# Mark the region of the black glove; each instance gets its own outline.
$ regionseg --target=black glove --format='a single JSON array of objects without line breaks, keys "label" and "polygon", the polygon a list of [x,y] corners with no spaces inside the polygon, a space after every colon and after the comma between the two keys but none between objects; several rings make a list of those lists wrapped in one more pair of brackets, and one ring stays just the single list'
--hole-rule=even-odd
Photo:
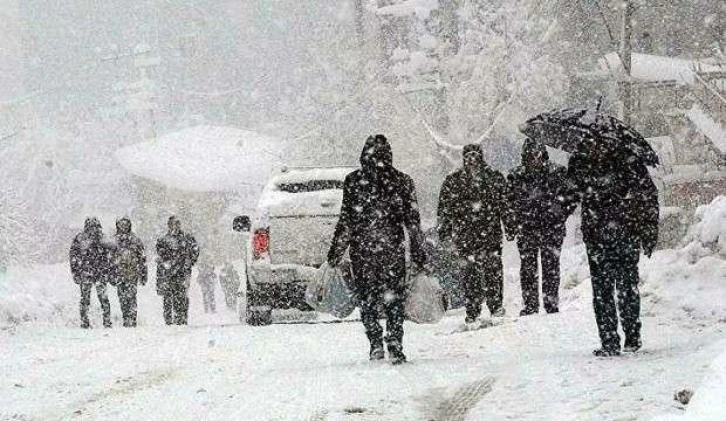
[{"label": "black glove", "polygon": [[655,246],[653,245],[647,245],[649,246],[644,246],[643,250],[644,254],[649,259],[654,251]]}]

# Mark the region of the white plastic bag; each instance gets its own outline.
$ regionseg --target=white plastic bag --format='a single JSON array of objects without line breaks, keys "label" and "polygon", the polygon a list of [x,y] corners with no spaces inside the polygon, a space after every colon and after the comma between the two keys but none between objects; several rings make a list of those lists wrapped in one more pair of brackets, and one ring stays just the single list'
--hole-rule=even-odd
[{"label": "white plastic bag", "polygon": [[315,311],[328,313],[338,318],[346,318],[352,313],[356,306],[356,301],[355,296],[345,279],[341,270],[336,267],[331,268],[326,262],[319,269],[314,279],[308,284],[305,295],[305,300]]},{"label": "white plastic bag", "polygon": [[434,324],[439,323],[444,316],[448,306],[448,299],[445,292],[436,278],[421,271],[409,280],[409,287],[408,294],[405,304],[405,313],[406,319],[419,324]]}]

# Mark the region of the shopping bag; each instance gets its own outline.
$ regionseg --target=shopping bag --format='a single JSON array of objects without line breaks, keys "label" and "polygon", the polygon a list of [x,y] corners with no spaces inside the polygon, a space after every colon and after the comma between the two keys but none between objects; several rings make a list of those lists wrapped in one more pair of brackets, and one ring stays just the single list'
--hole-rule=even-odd
[{"label": "shopping bag", "polygon": [[356,302],[355,295],[349,286],[341,270],[336,267],[332,268],[325,262],[318,270],[314,279],[310,281],[307,287],[305,295],[305,300],[315,311],[328,313],[338,318],[346,318],[352,313],[356,306]]},{"label": "shopping bag", "polygon": [[405,315],[406,319],[419,324],[435,324],[441,321],[448,307],[448,299],[445,292],[439,283],[437,278],[422,271],[409,279],[408,294],[405,303]]}]

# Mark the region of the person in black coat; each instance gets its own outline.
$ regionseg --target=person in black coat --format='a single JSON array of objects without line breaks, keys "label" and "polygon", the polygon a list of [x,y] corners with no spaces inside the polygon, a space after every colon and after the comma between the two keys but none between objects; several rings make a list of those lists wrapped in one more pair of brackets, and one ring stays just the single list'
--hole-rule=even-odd
[{"label": "person in black coat", "polygon": [[132,224],[129,218],[124,217],[116,221],[115,249],[113,262],[115,267],[113,272],[115,276],[118,296],[123,318],[123,327],[135,327],[137,323],[137,286],[146,284],[148,277],[148,271],[143,243],[132,231]]},{"label": "person in black coat", "polygon": [[[602,346],[593,353],[598,356],[617,356],[621,351],[620,337],[617,331],[619,315],[625,338],[623,350],[627,352],[637,351],[642,345],[641,335],[639,282],[638,265],[641,247],[648,258],[652,253],[657,243],[659,210],[657,189],[650,176],[645,165],[626,152],[617,152],[606,149],[593,142],[585,152],[574,154],[570,159],[568,171],[569,177],[575,184],[582,203],[582,234],[586,245],[593,288],[594,309]],[[614,297],[617,290],[617,307]]]},{"label": "person in black coat", "polygon": [[464,147],[462,168],[447,176],[441,188],[438,206],[438,230],[440,242],[452,244],[463,267],[462,274],[464,283],[466,302],[466,323],[473,323],[480,315],[484,298],[492,316],[500,317],[504,315],[503,300],[503,275],[502,258],[503,224],[507,219],[507,208],[505,199],[506,183],[504,176],[499,172],[489,167],[484,160],[481,145],[472,144]]},{"label": "person in black coat", "polygon": [[196,264],[200,251],[195,238],[191,235],[182,231],[181,222],[173,216],[168,219],[168,233],[157,241],[156,247],[158,256],[157,267],[157,292],[163,296],[163,313],[166,324],[186,325],[188,321],[188,311],[189,305],[188,290],[191,278],[192,267]]},{"label": "person in black coat", "polygon": [[520,278],[524,307],[519,314],[523,316],[539,313],[539,284],[537,279],[538,265],[538,254],[541,258],[543,303],[546,313],[555,313],[559,311],[560,258],[562,244],[566,233],[565,222],[577,205],[574,194],[567,179],[567,168],[550,163],[545,145],[526,138],[522,151],[522,163],[509,174],[507,199],[510,209],[510,236],[516,236],[521,259]]},{"label": "person in black coat", "polygon": [[70,267],[74,282],[79,285],[81,294],[80,301],[81,328],[90,328],[88,313],[91,291],[94,286],[103,312],[103,325],[107,328],[112,327],[110,304],[107,294],[106,285],[112,275],[111,257],[113,252],[113,247],[105,241],[101,225],[98,219],[93,216],[85,220],[83,231],[74,237],[71,245],[69,255]]},{"label": "person in black coat", "polygon": [[406,358],[402,349],[404,312],[406,286],[405,231],[409,235],[411,260],[420,268],[426,263],[426,255],[423,249],[423,235],[413,179],[393,167],[391,146],[385,136],[378,135],[367,138],[360,158],[361,168],[348,175],[344,183],[342,208],[328,255],[328,262],[331,267],[338,266],[349,247],[355,292],[360,300],[362,321],[370,344],[370,360],[384,359],[382,329],[378,321],[379,310],[382,306],[387,318],[386,341],[390,359],[395,364],[405,362]]}]

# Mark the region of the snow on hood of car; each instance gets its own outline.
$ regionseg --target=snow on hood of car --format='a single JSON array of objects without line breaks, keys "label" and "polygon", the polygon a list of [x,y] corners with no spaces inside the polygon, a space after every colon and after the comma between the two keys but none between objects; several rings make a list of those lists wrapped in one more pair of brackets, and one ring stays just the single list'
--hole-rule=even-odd
[{"label": "snow on hood of car", "polygon": [[199,192],[220,191],[237,191],[254,187],[261,188],[280,165],[281,140],[254,132],[231,127],[201,125],[166,134],[147,142],[136,144],[119,149],[116,153],[117,158],[122,166],[131,174],[158,182],[166,186],[182,190]]}]

